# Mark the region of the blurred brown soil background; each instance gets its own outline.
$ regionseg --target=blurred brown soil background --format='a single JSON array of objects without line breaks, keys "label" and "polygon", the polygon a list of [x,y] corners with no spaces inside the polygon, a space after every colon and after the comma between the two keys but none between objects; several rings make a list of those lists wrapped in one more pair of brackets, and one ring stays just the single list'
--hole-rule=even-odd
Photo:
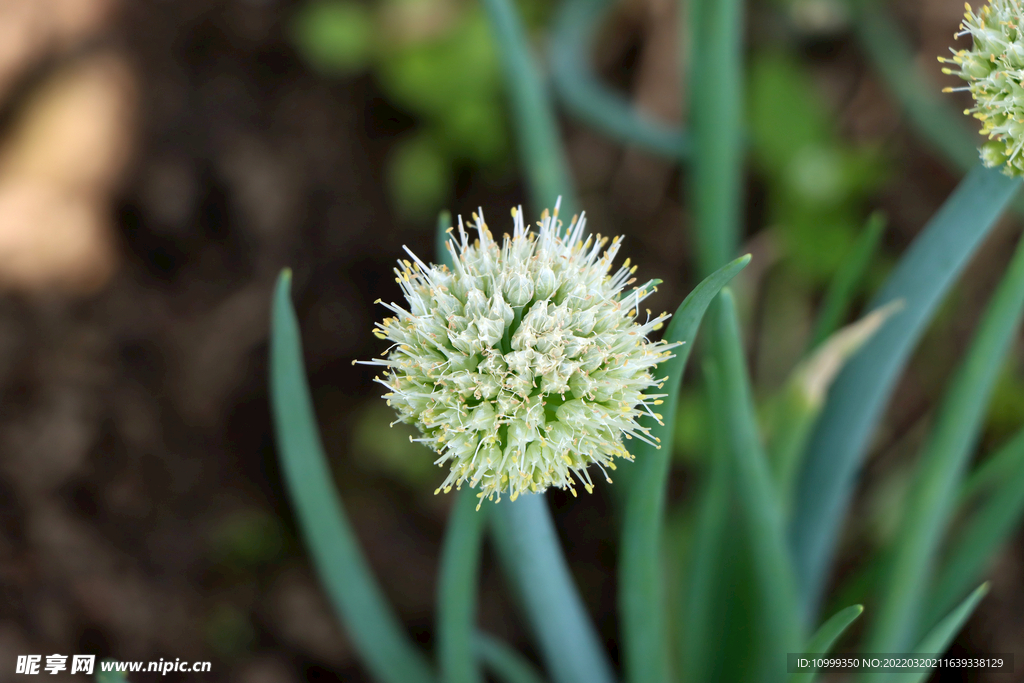
[{"label": "blurred brown soil background", "polygon": [[[212,660],[212,674],[131,679],[247,683],[367,680],[308,565],[281,487],[267,409],[266,361],[269,294],[280,268],[290,265],[317,409],[345,503],[374,570],[413,636],[430,648],[437,557],[449,500],[431,495],[435,484],[415,486],[375,465],[351,436],[380,394],[370,369],[350,364],[382,352],[369,330],[382,311],[371,302],[400,296],[390,271],[403,243],[424,256],[432,254],[432,224],[398,219],[384,189],[384,159],[397,136],[417,123],[386,100],[371,75],[327,81],[306,67],[286,37],[286,25],[297,3],[274,0],[2,0],[0,9],[0,484],[0,681],[12,680],[17,654],[90,653],[127,660]],[[568,120],[563,126],[582,201],[595,231],[627,234],[627,252],[647,276],[666,280],[651,308],[672,310],[694,281],[687,219],[679,200],[680,170],[672,164],[614,143]],[[957,181],[906,129],[895,107],[849,37],[840,34],[802,46],[847,139],[882,142],[896,159],[896,171],[873,202],[890,213],[886,252],[900,254]],[[1009,221],[976,260],[954,302],[899,390],[865,478],[881,477],[894,459],[921,443],[921,429],[1007,259],[1007,246],[1017,234]],[[605,28],[596,58],[603,76],[665,120],[680,120],[675,7],[667,0],[630,0]],[[573,570],[614,655],[616,526],[608,486],[589,498],[551,497]],[[996,567],[993,592],[956,645],[960,651],[1008,651],[1024,643],[1024,556],[1019,540]],[[497,225],[525,195],[515,172],[485,178],[468,170],[458,174],[452,210],[467,213],[481,205]],[[960,13],[959,2],[897,2],[899,16],[931,69]],[[479,619],[483,627],[532,652],[490,555],[485,560]],[[763,187],[752,173],[748,202],[750,245],[757,265],[746,285],[757,308],[777,250],[763,228]],[[682,466],[672,486],[678,500],[693,494],[693,483]],[[858,532],[853,528],[840,574],[856,564]],[[752,325],[750,349],[777,343]],[[46,680],[85,680],[62,674]]]}]

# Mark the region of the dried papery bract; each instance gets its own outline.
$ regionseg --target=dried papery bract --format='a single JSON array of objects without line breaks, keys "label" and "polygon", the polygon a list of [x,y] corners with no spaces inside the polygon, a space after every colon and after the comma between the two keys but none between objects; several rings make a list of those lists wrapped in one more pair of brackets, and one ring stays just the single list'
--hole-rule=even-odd
[{"label": "dried papery bract", "polygon": [[622,241],[593,236],[584,237],[585,217],[574,218],[563,234],[557,203],[553,214],[545,210],[535,232],[526,227],[521,209],[513,209],[514,232],[496,243],[481,214],[472,216],[478,238],[471,243],[460,217],[457,233],[447,243],[454,267],[428,265],[405,248],[412,261],[401,260],[396,271],[407,305],[382,303],[396,315],[376,324],[375,335],[393,342],[385,358],[366,362],[387,369],[377,380],[390,390],[385,396],[402,421],[418,426],[421,442],[440,454],[435,463],[451,467],[438,492],[468,484],[482,498],[542,491],[552,486],[574,490],[574,475],[589,493],[593,486],[587,466],[615,469],[614,457],[631,458],[622,438],[656,442],[637,420],[644,413],[659,421],[661,416],[652,410],[664,395],[644,392],[664,381],[651,374],[677,344],[647,341],[646,334],[662,327],[668,313],[637,322],[641,302],[655,290],[656,281],[626,290],[634,281],[628,259],[614,274],[609,273]]},{"label": "dried papery bract", "polygon": [[972,39],[971,49],[951,50],[953,58],[938,57],[940,62],[953,65],[942,69],[943,73],[957,75],[969,84],[960,88],[946,87],[943,92],[970,91],[976,105],[964,112],[982,121],[981,133],[990,139],[979,150],[985,167],[1001,167],[1004,174],[1011,176],[1024,176],[1024,88],[1020,85],[1024,72],[1024,36],[1021,31],[1024,9],[1020,0],[993,0],[976,13],[965,3],[966,11],[956,38],[969,35]]}]

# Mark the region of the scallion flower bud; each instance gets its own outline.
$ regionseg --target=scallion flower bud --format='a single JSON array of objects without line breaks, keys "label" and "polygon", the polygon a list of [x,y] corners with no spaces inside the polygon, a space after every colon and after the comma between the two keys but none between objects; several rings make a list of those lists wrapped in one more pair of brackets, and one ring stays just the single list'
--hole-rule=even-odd
[{"label": "scallion flower bud", "polygon": [[615,469],[614,457],[632,459],[622,440],[634,438],[653,444],[657,440],[636,420],[645,413],[660,421],[651,409],[663,395],[644,392],[665,380],[653,378],[652,371],[678,344],[648,341],[646,334],[662,327],[668,313],[638,323],[639,304],[656,289],[653,281],[625,292],[636,269],[627,262],[610,276],[611,265],[621,245],[618,237],[610,243],[599,235],[584,238],[585,216],[574,219],[563,235],[557,204],[554,213],[544,212],[536,233],[526,227],[521,210],[513,209],[513,234],[496,243],[481,215],[473,214],[478,239],[471,243],[460,218],[457,237],[447,241],[455,267],[427,265],[406,248],[413,262],[401,261],[395,271],[409,306],[382,304],[396,315],[376,325],[375,336],[393,342],[386,358],[366,362],[386,368],[377,381],[389,389],[385,396],[398,413],[398,421],[414,424],[422,435],[418,440],[439,454],[435,464],[451,468],[437,492],[466,484],[479,490],[480,499],[542,491],[552,486],[575,491],[574,475],[589,493],[593,486],[587,466]]},{"label": "scallion flower bud", "polygon": [[955,38],[971,35],[972,49],[951,50],[953,58],[938,57],[941,63],[953,65],[943,68],[943,73],[957,75],[969,84],[959,88],[946,87],[943,92],[970,91],[976,105],[964,112],[982,121],[981,133],[990,139],[979,151],[985,167],[1001,167],[1004,174],[1011,176],[1024,176],[1024,88],[1021,84],[1024,73],[1024,36],[1021,31],[1024,11],[1020,0],[992,0],[975,14],[965,2],[965,17]]}]

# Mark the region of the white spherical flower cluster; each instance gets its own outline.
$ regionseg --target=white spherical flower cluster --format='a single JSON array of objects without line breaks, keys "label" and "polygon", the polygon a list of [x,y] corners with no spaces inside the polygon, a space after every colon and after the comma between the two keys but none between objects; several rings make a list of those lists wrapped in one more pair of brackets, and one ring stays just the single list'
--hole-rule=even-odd
[{"label": "white spherical flower cluster", "polygon": [[944,92],[969,91],[977,104],[964,112],[982,121],[981,133],[990,139],[979,151],[985,167],[1001,167],[1004,174],[1011,176],[1024,175],[1024,90],[1021,84],[1024,77],[1024,34],[1021,29],[1024,12],[1021,0],[992,0],[976,14],[966,2],[965,18],[956,37],[971,35],[973,43],[971,49],[952,50],[953,58],[938,57],[940,62],[955,65],[943,69],[943,73],[956,75],[969,83],[963,88],[945,88]]},{"label": "white spherical flower cluster", "polygon": [[642,413],[661,420],[652,409],[664,395],[643,392],[665,380],[652,377],[652,370],[677,344],[647,341],[646,334],[662,327],[668,313],[637,323],[640,303],[655,290],[656,281],[625,291],[634,282],[628,260],[614,275],[608,274],[621,242],[617,237],[606,251],[607,238],[584,236],[585,217],[575,218],[563,236],[557,207],[552,215],[545,210],[537,232],[527,230],[521,210],[513,209],[514,229],[498,246],[481,216],[473,215],[479,239],[470,243],[460,217],[457,238],[447,242],[455,267],[428,265],[404,248],[414,262],[402,261],[395,271],[409,305],[383,304],[396,315],[376,325],[375,335],[394,342],[385,358],[367,362],[387,368],[384,376],[376,379],[390,390],[385,396],[399,414],[399,421],[417,425],[424,443],[440,455],[435,464],[451,467],[438,492],[467,484],[482,498],[542,491],[549,487],[569,488],[575,496],[573,474],[589,492],[593,489],[587,466],[615,469],[614,457],[633,459],[622,443],[623,436],[654,444],[648,428],[637,424]]}]

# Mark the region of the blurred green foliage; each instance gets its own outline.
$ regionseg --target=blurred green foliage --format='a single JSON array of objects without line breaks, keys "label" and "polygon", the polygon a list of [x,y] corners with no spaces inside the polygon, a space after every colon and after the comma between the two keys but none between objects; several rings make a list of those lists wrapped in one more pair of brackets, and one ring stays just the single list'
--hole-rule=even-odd
[{"label": "blurred green foliage", "polygon": [[417,430],[410,425],[399,423],[389,426],[395,419],[395,412],[379,400],[374,400],[363,407],[356,417],[352,435],[352,450],[354,460],[364,469],[378,473],[409,485],[415,489],[432,491],[431,482],[436,485],[439,470],[433,463],[436,456],[430,449],[421,444],[411,442],[409,437],[419,437]]},{"label": "blurred green foliage", "polygon": [[450,195],[452,185],[451,160],[435,136],[427,132],[421,132],[405,138],[395,147],[388,161],[387,180],[393,202],[402,214],[410,218],[424,217],[435,211],[441,201]]},{"label": "blurred green foliage", "polygon": [[[301,5],[293,17],[291,35],[298,52],[315,69],[327,77],[344,77],[370,70],[391,103],[417,119],[417,129],[397,143],[388,160],[388,187],[398,212],[409,219],[421,220],[436,213],[451,196],[453,171],[462,165],[494,174],[503,172],[509,163],[511,147],[499,62],[484,13],[478,4],[448,0],[375,0],[366,3],[353,0],[312,0]],[[536,25],[545,19],[547,4],[532,0],[519,6],[529,24]]]},{"label": "blurred green foliage", "polygon": [[209,546],[213,554],[212,559],[222,568],[237,572],[247,572],[280,559],[286,547],[286,534],[278,517],[268,512],[257,510],[246,510],[231,515],[212,528]]},{"label": "blurred green foliage", "polygon": [[886,167],[879,150],[873,147],[855,146],[842,140],[834,128],[834,118],[816,89],[806,66],[786,54],[762,52],[754,55],[750,73],[749,108],[753,158],[766,181],[768,192],[768,220],[778,235],[789,265],[815,285],[825,283],[841,265],[852,248],[856,234],[864,224],[866,199],[886,181]]},{"label": "blurred green foliage", "polygon": [[995,441],[1000,441],[1007,438],[1019,429],[1024,418],[1024,379],[1021,375],[1019,368],[1019,363],[1016,356],[1011,356],[1012,361],[1004,370],[995,388],[991,401],[987,427],[989,436]]},{"label": "blurred green foliage", "polygon": [[684,386],[680,391],[675,428],[673,451],[673,456],[684,462],[701,462],[707,458],[710,448],[710,435],[707,428],[710,412],[706,396],[694,387]]},{"label": "blurred green foliage", "polygon": [[364,70],[370,60],[374,34],[373,18],[368,8],[363,3],[346,1],[316,0],[303,6],[294,19],[292,27],[292,38],[306,60],[316,69],[326,74],[345,76]]},{"label": "blurred green foliage", "polygon": [[255,641],[256,635],[254,628],[248,616],[235,605],[227,603],[219,603],[210,610],[205,619],[203,633],[206,644],[221,657],[229,659],[236,657],[250,648]]},{"label": "blurred green foliage", "polygon": [[116,661],[109,659],[97,660],[95,668],[95,683],[125,683],[127,679],[123,672],[113,671],[103,671],[101,668],[102,663]]}]

